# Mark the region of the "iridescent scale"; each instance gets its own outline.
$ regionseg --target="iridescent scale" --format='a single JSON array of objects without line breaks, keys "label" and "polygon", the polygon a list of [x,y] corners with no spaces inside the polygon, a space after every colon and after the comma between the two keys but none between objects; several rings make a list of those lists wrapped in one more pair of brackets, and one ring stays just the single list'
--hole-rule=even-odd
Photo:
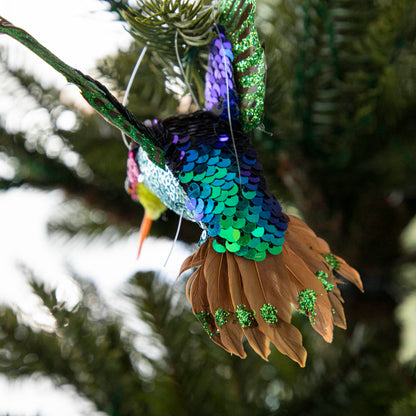
[{"label": "iridescent scale", "polygon": [[[214,238],[213,248],[221,254],[227,250],[240,256],[259,261],[264,260],[268,252],[276,256],[281,252],[289,217],[282,213],[280,205],[267,189],[261,166],[257,159],[257,153],[250,147],[249,138],[239,120],[237,101],[231,67],[233,58],[230,44],[222,33],[210,45],[205,94],[207,110],[170,118],[160,122],[152,127],[154,136],[164,135],[171,142],[164,147],[168,172],[155,167],[145,156],[144,152],[140,153],[138,161],[141,169],[146,171],[146,185],[168,206],[177,212],[182,200],[186,208],[186,218],[200,223],[210,237]],[[177,178],[177,182],[169,179],[170,172]]]},{"label": "iridescent scale", "polygon": [[223,26],[231,44],[234,57],[234,72],[239,99],[240,119],[244,131],[248,131],[252,130],[260,124],[263,118],[265,90],[265,77],[266,69],[264,57],[264,51],[260,43],[254,22],[256,6],[256,0],[222,0],[220,4],[220,13],[219,24]]},{"label": "iridescent scale", "polygon": [[143,177],[143,181],[147,188],[153,192],[161,201],[164,205],[179,215],[188,220],[195,221],[193,212],[188,209],[186,203],[187,197],[185,192],[179,183],[178,179],[168,169],[164,170],[155,165],[149,158],[146,152],[140,147],[137,152],[136,159]]},{"label": "iridescent scale", "polygon": [[238,118],[239,112],[237,102],[238,101],[233,74],[232,62],[234,58],[231,43],[227,41],[223,33],[219,33],[219,36],[212,41],[208,58],[208,67],[205,78],[205,93],[206,109],[214,112],[227,119],[229,115],[233,118]]},{"label": "iridescent scale", "polygon": [[149,131],[153,137],[163,137],[166,144],[163,149],[166,156],[166,171],[154,165],[142,149],[137,152],[136,160],[143,175],[145,185],[168,207],[188,219],[199,223],[214,240],[213,247],[217,252],[222,253],[226,250],[249,259],[260,261],[265,259],[267,253],[276,255],[281,252],[289,217],[282,213],[280,205],[267,189],[261,166],[257,159],[257,154],[249,145],[249,139],[239,118],[238,101],[232,67],[234,58],[231,44],[219,28],[218,36],[211,42],[208,63],[205,92],[206,109],[191,114],[174,117],[153,124]]},{"label": "iridescent scale", "polygon": [[[252,260],[263,260],[268,252],[275,255],[281,252],[289,219],[282,212],[279,204],[267,189],[261,166],[257,159],[257,153],[249,147],[249,137],[244,134],[238,121],[233,121],[233,133],[237,151],[237,156],[234,152],[228,120],[224,120],[212,113],[205,111],[198,112],[161,121],[156,127],[168,133],[173,140],[166,150],[167,166],[178,179],[187,196],[186,206],[193,214],[194,220],[204,224],[209,236],[214,238],[214,247],[217,252],[229,251]],[[236,158],[239,160],[240,176]]]}]

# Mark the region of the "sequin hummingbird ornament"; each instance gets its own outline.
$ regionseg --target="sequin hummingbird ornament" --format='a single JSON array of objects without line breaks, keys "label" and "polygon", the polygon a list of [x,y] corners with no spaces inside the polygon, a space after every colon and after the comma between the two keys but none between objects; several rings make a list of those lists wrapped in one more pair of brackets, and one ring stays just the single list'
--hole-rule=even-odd
[{"label": "sequin hummingbird ornament", "polygon": [[279,203],[268,189],[260,161],[250,142],[252,132],[261,122],[263,114],[265,66],[264,55],[254,24],[255,0],[224,0],[219,3],[219,12],[213,25],[205,78],[205,107],[201,110],[147,123],[140,122],[98,82],[63,63],[28,34],[4,19],[0,19],[0,32],[8,34],[23,43],[80,88],[82,95],[104,118],[124,132],[132,141],[129,151],[126,187],[133,199],[139,199],[154,219],[167,207],[187,219],[198,223],[206,236],[195,253],[185,260],[179,273],[195,269],[187,283],[186,292],[194,313],[211,339],[225,350],[242,358],[246,356],[243,344],[244,337],[261,358],[267,359],[271,344],[304,367],[306,359],[301,333],[291,322],[292,308],[308,317],[313,328],[328,342],[332,342],[334,325],[345,329],[346,323],[339,286],[342,276],[363,290],[359,274],[342,259],[331,252],[327,243],[319,237],[299,218],[284,213]]}]

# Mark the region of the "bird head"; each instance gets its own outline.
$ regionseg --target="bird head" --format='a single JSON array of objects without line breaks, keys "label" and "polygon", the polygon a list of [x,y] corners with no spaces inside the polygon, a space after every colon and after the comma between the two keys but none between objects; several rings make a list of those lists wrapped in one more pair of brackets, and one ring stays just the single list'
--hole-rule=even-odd
[{"label": "bird head", "polygon": [[139,244],[137,257],[139,257],[144,241],[149,234],[151,227],[153,221],[157,220],[166,209],[166,207],[154,193],[148,189],[143,181],[143,176],[140,172],[140,169],[135,159],[135,150],[130,150],[128,155],[127,168],[126,189],[131,198],[135,201],[140,202],[144,209],[144,214],[141,225],[139,235]]}]

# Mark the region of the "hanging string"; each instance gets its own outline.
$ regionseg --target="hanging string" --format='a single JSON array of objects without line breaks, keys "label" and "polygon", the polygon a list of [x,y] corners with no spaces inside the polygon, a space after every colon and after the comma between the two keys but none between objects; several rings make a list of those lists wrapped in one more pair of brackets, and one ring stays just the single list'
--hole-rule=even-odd
[{"label": "hanging string", "polygon": [[183,78],[186,85],[197,108],[199,111],[200,107],[199,104],[194,93],[186,76],[180,57],[178,47],[178,30],[176,30],[175,35],[175,52],[178,64],[179,67]]},{"label": "hanging string", "polygon": [[[175,247],[178,240],[179,234],[181,227],[183,216],[183,211],[182,211],[179,217],[179,219],[175,236],[173,241],[169,252],[164,264],[157,274],[157,278],[159,279],[164,271],[166,271],[166,268],[169,261],[173,253]],[[167,290],[172,291],[173,291],[173,287],[171,287]]]},{"label": "hanging string", "polygon": [[[127,102],[130,91],[133,83],[141,64],[144,57],[147,51],[147,46],[144,46],[137,60],[134,68],[132,72],[126,88],[125,94],[123,98],[122,104],[125,106]],[[167,264],[171,257],[175,248],[179,235],[181,227],[183,215],[183,211],[180,216],[175,236],[171,247],[162,269],[161,268],[160,273],[166,269]],[[127,148],[129,148],[129,144],[125,135],[122,131],[121,133],[123,141]],[[179,59],[179,55],[177,49],[177,42],[175,42],[177,57]],[[181,65],[180,60],[178,60],[179,65],[180,63],[181,70],[184,76],[182,65]],[[190,88],[189,84],[188,86],[189,90]],[[190,90],[192,94],[193,95],[192,91]]]},{"label": "hanging string", "polygon": [[165,270],[168,262],[170,259],[176,245],[181,227],[183,216],[183,211],[182,211],[179,217],[178,225],[177,228],[175,236],[168,255],[164,264],[162,270]]},{"label": "hanging string", "polygon": [[[122,102],[123,106],[127,106],[126,105],[128,98],[132,85],[140,66],[145,55],[147,51],[147,46],[145,45],[142,50],[137,60],[134,68],[130,76],[124,96]],[[122,140],[127,148],[131,148],[128,141],[124,133],[124,132],[121,131]]]},{"label": "hanging string", "polygon": [[[227,109],[228,121],[230,130],[234,153],[236,161],[238,173],[239,183],[240,188],[241,186],[241,173],[238,154],[233,130],[231,114],[230,102],[229,89],[228,76],[225,76],[226,89],[227,99]],[[219,38],[223,52],[223,62],[224,68],[227,68],[225,49],[223,43],[220,32],[216,23],[214,23],[214,26]]]}]

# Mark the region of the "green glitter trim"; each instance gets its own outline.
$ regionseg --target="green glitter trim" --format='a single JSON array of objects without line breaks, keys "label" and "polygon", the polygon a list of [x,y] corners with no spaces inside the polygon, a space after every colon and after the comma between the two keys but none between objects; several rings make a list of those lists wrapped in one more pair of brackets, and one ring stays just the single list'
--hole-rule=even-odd
[{"label": "green glitter trim", "polygon": [[250,327],[252,324],[254,320],[255,311],[249,312],[251,311],[248,311],[246,306],[241,304],[237,306],[236,310],[235,315],[239,322],[242,328]]},{"label": "green glitter trim", "polygon": [[298,294],[299,312],[300,313],[309,317],[310,322],[314,325],[316,321],[315,316],[316,318],[316,307],[317,295],[315,291],[310,289],[305,289]]},{"label": "green glitter trim", "polygon": [[339,263],[335,256],[333,254],[329,253],[324,253],[326,254],[322,254],[325,260],[330,266],[332,268],[335,270],[339,270]]},{"label": "green glitter trim", "polygon": [[213,334],[210,328],[209,327],[209,322],[211,319],[211,314],[207,312],[203,311],[200,312],[195,314],[196,318],[200,321],[205,331],[209,336],[211,339],[213,335]]},{"label": "green glitter trim", "polygon": [[329,292],[334,289],[335,285],[330,283],[328,280],[328,274],[322,271],[318,271],[315,275],[320,281],[323,285],[326,291]]},{"label": "green glitter trim", "polygon": [[218,308],[215,312],[215,319],[218,326],[219,327],[221,328],[223,325],[227,323],[230,312],[223,310],[220,308]]},{"label": "green glitter trim", "polygon": [[247,0],[243,2],[239,0],[222,0],[220,8],[220,18],[219,23],[226,28],[226,36],[232,45],[234,56],[234,62],[235,76],[238,90],[240,105],[240,119],[243,125],[243,129],[247,131],[251,130],[261,123],[264,109],[265,84],[264,80],[266,71],[264,57],[264,52],[261,46],[255,26],[255,20],[256,0]]},{"label": "green glitter trim", "polygon": [[146,137],[139,131],[141,123],[122,105],[116,99],[105,86],[92,78],[71,67],[61,60],[29,34],[22,29],[14,26],[1,17],[0,22],[0,33],[5,33],[19,41],[65,77],[69,83],[76,85],[81,91],[82,95],[91,106],[95,109],[108,121],[117,127],[141,145],[149,154],[149,158],[157,165],[165,170],[165,159],[163,150],[155,147],[151,139]]},{"label": "green glitter trim", "polygon": [[139,131],[137,127],[133,124],[118,110],[114,104],[110,102],[106,96],[101,91],[97,93],[86,90],[80,85],[76,84],[81,90],[83,96],[93,108],[97,110],[105,119],[117,127],[135,141],[142,146],[143,150],[148,154],[150,160],[160,168],[165,169],[165,160],[164,153],[159,149],[157,149],[152,141]]},{"label": "green glitter trim", "polygon": [[260,314],[264,320],[268,323],[277,323],[278,321],[277,312],[277,308],[273,306],[269,303],[265,303],[261,308],[260,310]]}]

